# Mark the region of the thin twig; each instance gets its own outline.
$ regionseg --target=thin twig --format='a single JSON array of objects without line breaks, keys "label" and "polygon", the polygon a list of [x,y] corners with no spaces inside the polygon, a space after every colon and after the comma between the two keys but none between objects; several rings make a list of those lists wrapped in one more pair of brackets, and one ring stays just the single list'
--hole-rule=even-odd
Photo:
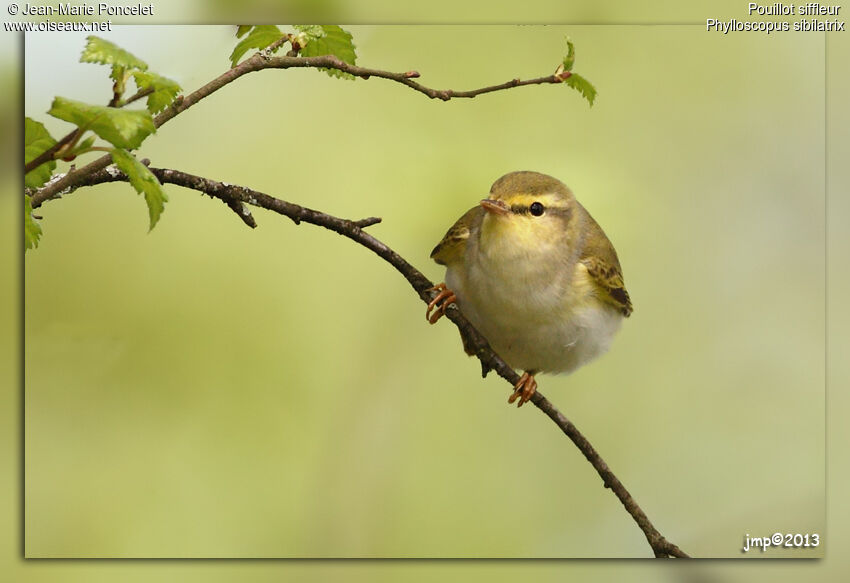
[{"label": "thin twig", "polygon": [[122,107],[128,105],[153,93],[154,89],[151,87],[147,87],[147,88],[139,90],[133,95],[125,100],[120,104]]},{"label": "thin twig", "polygon": [[82,132],[78,127],[70,132],[52,146],[43,152],[25,165],[24,174],[28,173],[39,166],[52,160],[57,152],[65,146],[75,140],[78,134]]},{"label": "thin twig", "polygon": [[[229,206],[246,204],[263,208],[284,215],[298,224],[305,222],[326,228],[342,235],[369,249],[394,267],[409,283],[426,304],[436,295],[431,281],[387,245],[363,230],[367,226],[375,224],[381,220],[373,217],[356,221],[338,218],[316,210],[300,206],[245,187],[228,184],[170,169],[150,168],[151,172],[163,183],[169,183],[196,190],[223,201]],[[654,526],[638,504],[584,435],[547,399],[538,391],[531,397],[531,402],[547,415],[578,448],[602,478],[605,487],[611,489],[643,532],[655,556],[659,558],[688,558],[687,554],[664,537]],[[487,341],[452,303],[446,310],[446,315],[459,329],[466,340],[464,345],[472,349],[486,371],[493,370],[513,387],[519,381],[519,375],[496,354]],[[128,180],[124,173],[101,171],[87,176],[78,186],[90,186],[102,183]]]},{"label": "thin twig", "polygon": [[[455,98],[473,98],[479,95],[523,86],[562,83],[570,73],[559,73],[526,80],[515,78],[503,83],[466,91],[457,91],[450,89],[433,89],[412,80],[421,76],[415,71],[397,73],[351,65],[332,55],[312,57],[284,56],[270,56],[268,49],[256,53],[187,96],[180,96],[168,107],[154,118],[154,126],[158,128],[196,103],[245,74],[266,69],[319,68],[336,69],[364,79],[375,77],[397,82],[431,98],[446,101]],[[111,162],[111,156],[105,155],[78,169],[69,172],[61,179],[46,185],[33,194],[31,201],[33,208],[37,208],[44,202],[83,183],[86,176],[106,168]],[[274,48],[278,48],[287,39],[283,38]],[[31,162],[27,167],[29,172]],[[134,95],[131,100],[138,98]]]}]

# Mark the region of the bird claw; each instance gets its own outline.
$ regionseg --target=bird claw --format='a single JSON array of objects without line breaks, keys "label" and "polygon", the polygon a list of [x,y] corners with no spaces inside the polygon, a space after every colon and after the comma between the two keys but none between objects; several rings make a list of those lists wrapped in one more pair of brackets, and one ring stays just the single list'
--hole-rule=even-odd
[{"label": "bird claw", "polygon": [[449,304],[456,302],[457,298],[455,294],[446,287],[445,283],[441,283],[427,290],[440,292],[428,303],[426,311],[426,318],[430,324],[436,323],[445,313],[445,311]]},{"label": "bird claw", "polygon": [[524,372],[514,387],[514,391],[509,398],[508,403],[512,404],[519,399],[517,407],[521,407],[525,403],[530,400],[536,391],[537,385],[534,375],[527,372]]}]

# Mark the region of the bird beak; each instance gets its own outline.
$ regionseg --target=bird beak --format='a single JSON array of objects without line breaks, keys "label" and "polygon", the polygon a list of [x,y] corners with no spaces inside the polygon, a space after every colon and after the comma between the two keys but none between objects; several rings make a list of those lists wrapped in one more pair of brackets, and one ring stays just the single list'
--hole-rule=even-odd
[{"label": "bird beak", "polygon": [[481,200],[479,204],[487,211],[492,214],[502,215],[506,215],[511,211],[505,202],[500,200],[483,199],[485,200]]}]

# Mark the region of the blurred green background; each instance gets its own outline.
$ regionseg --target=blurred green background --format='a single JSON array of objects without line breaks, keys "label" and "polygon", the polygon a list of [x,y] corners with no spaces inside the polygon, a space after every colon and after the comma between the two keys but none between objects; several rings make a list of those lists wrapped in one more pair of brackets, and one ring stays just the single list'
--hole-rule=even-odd
[{"label": "blurred green background", "polygon": [[[696,556],[737,556],[744,533],[824,530],[824,133],[823,36],[717,36],[696,27],[569,27],[352,27],[362,64],[396,70],[418,69],[429,86],[462,88],[548,73],[558,61],[568,32],[578,45],[577,70],[595,81],[601,96],[593,109],[565,87],[532,87],[444,105],[380,80],[341,82],[312,71],[263,72],[232,85],[165,126],[140,152],[158,164],[245,185],[342,216],[382,215],[385,223],[371,230],[436,280],[443,274],[426,256],[447,226],[504,172],[525,167],[551,173],[568,183],[617,245],[636,307],[609,355],[570,377],[544,377],[540,388],[587,434],[664,534]],[[144,203],[124,184],[81,191],[43,208],[43,246],[26,257],[26,551],[33,556],[647,556],[643,536],[573,447],[537,411],[506,407],[507,384],[477,379],[478,364],[464,357],[452,325],[425,326],[421,305],[398,275],[364,250],[319,229],[256,213],[262,227],[250,232],[219,203],[173,187],[163,221],[147,236]],[[84,35],[28,38],[25,111],[61,135],[66,129],[43,114],[54,94],[100,102],[110,89],[103,69],[76,63]],[[225,68],[232,29],[127,28],[107,36],[192,90]]]}]

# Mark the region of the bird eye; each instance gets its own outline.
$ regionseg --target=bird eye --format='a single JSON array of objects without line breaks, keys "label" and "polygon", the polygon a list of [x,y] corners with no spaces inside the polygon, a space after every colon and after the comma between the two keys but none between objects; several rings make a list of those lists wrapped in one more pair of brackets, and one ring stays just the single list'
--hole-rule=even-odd
[{"label": "bird eye", "polygon": [[535,216],[539,216],[543,215],[545,209],[543,204],[539,202],[533,202],[529,208],[530,213]]}]

